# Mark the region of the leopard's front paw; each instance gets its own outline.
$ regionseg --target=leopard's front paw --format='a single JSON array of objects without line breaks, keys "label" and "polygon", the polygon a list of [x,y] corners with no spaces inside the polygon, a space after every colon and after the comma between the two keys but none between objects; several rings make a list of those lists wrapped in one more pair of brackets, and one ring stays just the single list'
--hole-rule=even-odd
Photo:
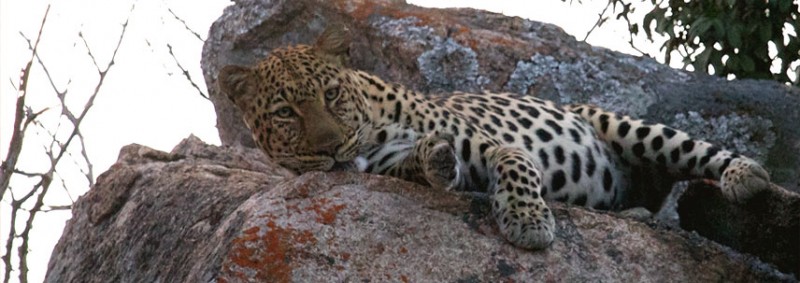
[{"label": "leopard's front paw", "polygon": [[447,137],[428,137],[426,141],[428,149],[427,154],[424,158],[423,167],[423,172],[428,183],[435,188],[449,190],[457,186],[460,174],[458,160],[455,153],[455,150],[452,144],[452,140]]},{"label": "leopard's front paw", "polygon": [[502,207],[495,207],[495,214],[501,233],[509,242],[518,247],[528,249],[542,249],[547,247],[554,241],[555,223],[554,218],[549,208],[539,199],[527,204],[519,200],[515,205],[504,208]]},{"label": "leopard's front paw", "polygon": [[742,202],[750,198],[758,192],[768,189],[770,185],[769,175],[763,167],[754,160],[744,157],[740,157],[733,160],[722,174],[720,186],[724,195],[730,200],[737,202]]}]

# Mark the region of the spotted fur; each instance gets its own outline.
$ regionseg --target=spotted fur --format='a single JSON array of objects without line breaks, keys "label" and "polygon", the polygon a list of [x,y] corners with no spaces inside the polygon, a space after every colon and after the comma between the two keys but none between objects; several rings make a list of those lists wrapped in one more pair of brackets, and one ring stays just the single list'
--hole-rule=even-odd
[{"label": "spotted fur", "polygon": [[687,134],[660,124],[652,124],[585,105],[559,107],[551,102],[528,96],[506,93],[465,94],[427,96],[361,71],[344,68],[323,51],[343,48],[324,48],[324,42],[314,46],[297,46],[273,50],[269,56],[253,68],[228,66],[219,73],[220,87],[239,108],[259,147],[280,164],[299,173],[316,170],[326,171],[351,162],[360,156],[366,159],[364,171],[390,175],[444,189],[485,191],[491,195],[493,214],[504,237],[512,243],[523,248],[544,248],[553,241],[555,228],[553,215],[544,200],[558,200],[582,206],[608,209],[617,207],[629,188],[628,170],[633,167],[654,166],[679,179],[702,178],[721,179],[723,191],[733,198],[741,198],[768,184],[768,175],[756,162],[705,142],[691,139]]}]

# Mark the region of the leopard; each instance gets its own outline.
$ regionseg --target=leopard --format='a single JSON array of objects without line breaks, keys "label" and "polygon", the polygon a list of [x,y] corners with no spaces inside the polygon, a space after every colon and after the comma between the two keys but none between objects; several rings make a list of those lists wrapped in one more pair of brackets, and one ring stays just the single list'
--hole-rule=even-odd
[{"label": "leopard", "polygon": [[254,66],[227,65],[219,71],[217,78],[219,88],[239,110],[257,146],[272,160],[298,174],[315,171],[351,170],[390,176],[426,185],[436,189],[485,193],[488,197],[491,216],[503,238],[515,246],[525,249],[537,250],[547,248],[555,239],[556,223],[548,202],[557,201],[576,206],[609,210],[618,209],[625,196],[631,193],[631,168],[653,167],[676,180],[715,180],[725,197],[740,202],[769,186],[769,175],[762,165],[752,159],[690,136],[682,131],[668,126],[614,113],[589,104],[561,105],[526,94],[488,92],[436,94],[422,93],[399,84],[387,82],[375,75],[346,66],[349,42],[341,32],[325,31],[316,43],[291,45],[274,49]]}]

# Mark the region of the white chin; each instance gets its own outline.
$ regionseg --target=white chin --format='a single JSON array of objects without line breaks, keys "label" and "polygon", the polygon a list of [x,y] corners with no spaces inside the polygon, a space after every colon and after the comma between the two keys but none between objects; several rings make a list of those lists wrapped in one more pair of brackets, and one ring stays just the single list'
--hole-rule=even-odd
[{"label": "white chin", "polygon": [[368,162],[366,158],[362,156],[359,156],[355,158],[354,162],[357,168],[358,172],[365,172],[365,171],[368,166]]}]

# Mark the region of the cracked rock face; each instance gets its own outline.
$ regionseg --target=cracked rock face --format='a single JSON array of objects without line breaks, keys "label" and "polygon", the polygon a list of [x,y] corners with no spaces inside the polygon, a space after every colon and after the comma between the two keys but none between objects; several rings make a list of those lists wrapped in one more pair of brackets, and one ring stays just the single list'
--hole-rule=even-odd
[{"label": "cracked rock face", "polygon": [[327,173],[317,172],[296,176],[273,164],[259,151],[252,149],[210,146],[190,136],[168,154],[137,145],[123,148],[118,162],[98,179],[96,186],[76,202],[73,215],[53,253],[45,282],[354,282],[369,281],[446,282],[633,281],[640,282],[669,280],[679,282],[737,281],[755,282],[796,280],[791,276],[780,272],[772,265],[689,232],[663,228],[605,213],[557,204],[552,205],[558,229],[555,243],[544,251],[521,250],[505,242],[491,219],[488,202],[483,198],[435,190],[388,177],[344,172]]}]

